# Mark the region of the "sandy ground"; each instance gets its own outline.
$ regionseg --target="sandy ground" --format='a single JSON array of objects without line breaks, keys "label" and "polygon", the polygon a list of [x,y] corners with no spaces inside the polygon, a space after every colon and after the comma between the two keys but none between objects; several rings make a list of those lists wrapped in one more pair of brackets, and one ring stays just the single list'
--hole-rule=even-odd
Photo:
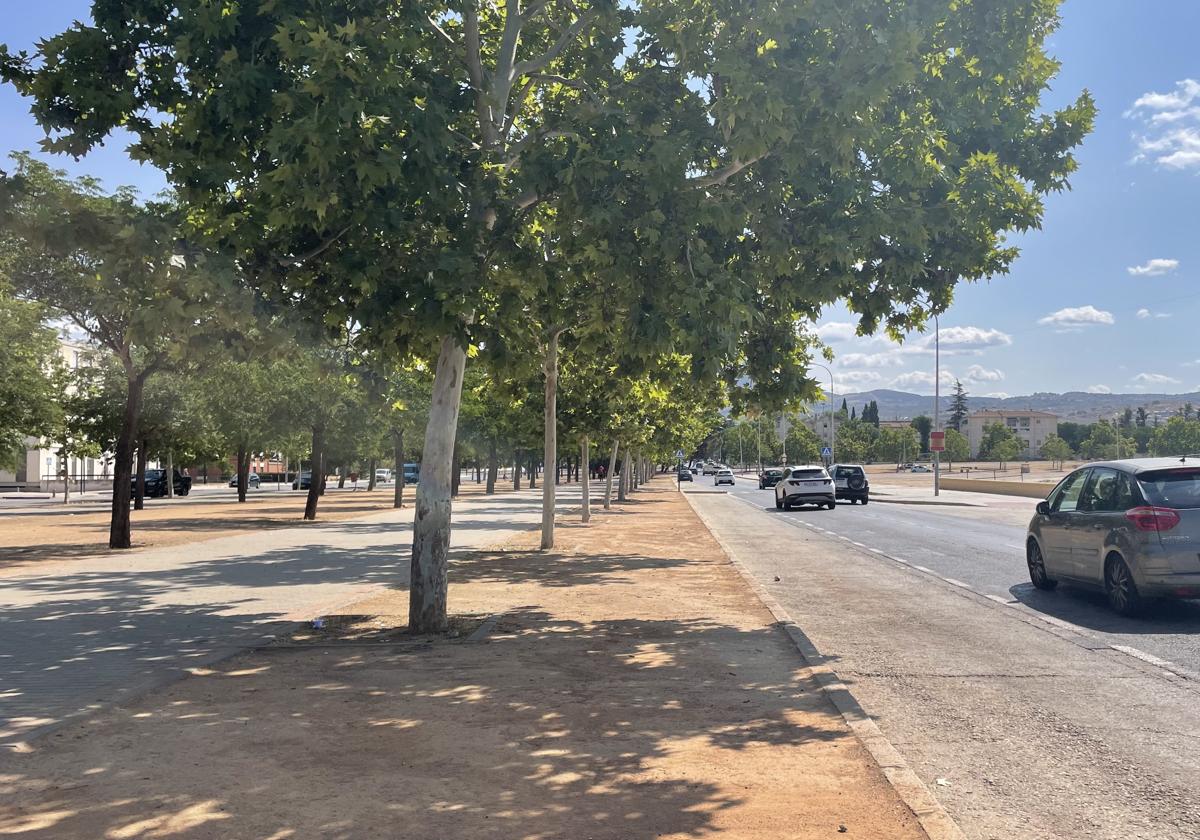
[{"label": "sandy ground", "polygon": [[[556,552],[534,552],[531,539],[493,552],[458,555],[451,566],[451,611],[458,616],[502,615],[485,641],[380,638],[322,644],[310,637],[237,657],[124,708],[113,709],[35,741],[24,753],[0,757],[0,834],[52,838],[572,838],[692,838],[718,834],[741,838],[922,838],[918,824],[815,684],[799,656],[668,481],[660,480],[615,512],[561,528]],[[398,591],[340,608],[340,614],[370,615],[373,631],[401,622],[408,594]]]},{"label": "sandy ground", "polygon": [[[293,527],[303,524],[304,494],[290,493],[281,497],[265,492],[249,495],[245,503],[230,502],[160,503],[156,500],[147,500],[145,509],[131,512],[134,549],[185,544],[252,531]],[[0,570],[22,567],[41,560],[70,558],[111,553],[107,546],[110,515],[108,511],[56,513],[34,508],[28,512],[6,514],[0,518]],[[393,507],[394,488],[390,485],[371,491],[326,493],[318,507],[318,521],[333,521],[364,516]],[[463,481],[459,494],[464,497],[482,493],[482,486]],[[415,498],[415,486],[405,488],[405,507],[410,506]],[[511,483],[497,487],[499,492],[511,491]]]}]

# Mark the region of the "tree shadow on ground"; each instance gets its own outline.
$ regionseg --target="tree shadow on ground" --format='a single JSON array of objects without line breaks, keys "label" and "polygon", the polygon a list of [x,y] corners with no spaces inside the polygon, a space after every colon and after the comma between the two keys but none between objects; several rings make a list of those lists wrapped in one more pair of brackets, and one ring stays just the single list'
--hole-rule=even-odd
[{"label": "tree shadow on ground", "polygon": [[[182,838],[319,836],[323,838],[393,837],[638,838],[664,835],[701,837],[718,832],[723,812],[744,805],[743,770],[767,748],[823,749],[848,737],[776,628],[743,629],[705,620],[622,620],[579,622],[531,609],[509,613],[488,642],[327,651],[261,650],[226,662],[216,674],[185,681],[150,703],[108,713],[88,726],[89,744],[72,743],[73,734],[18,758],[4,779],[17,807],[0,808],[0,830],[23,828],[30,837],[167,836]],[[841,782],[812,777],[803,782],[813,799]],[[811,805],[800,796],[780,822],[798,818]],[[783,753],[778,772],[795,784],[795,767]],[[144,746],[104,758],[106,745]]]}]

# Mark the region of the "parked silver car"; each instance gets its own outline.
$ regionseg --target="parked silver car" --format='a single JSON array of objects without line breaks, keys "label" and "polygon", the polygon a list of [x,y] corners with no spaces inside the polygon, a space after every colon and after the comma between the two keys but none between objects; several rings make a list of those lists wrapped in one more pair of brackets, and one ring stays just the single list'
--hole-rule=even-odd
[{"label": "parked silver car", "polygon": [[724,484],[735,485],[735,478],[731,469],[727,468],[718,468],[715,473],[714,478],[714,485],[717,486]]},{"label": "parked silver car", "polygon": [[793,505],[812,504],[832,509],[836,507],[834,483],[824,467],[820,464],[791,466],[784,469],[783,476],[775,486],[775,505],[777,509],[790,510]]},{"label": "parked silver car", "polygon": [[1200,457],[1134,459],[1090,464],[1067,475],[1040,504],[1029,526],[1026,548],[1030,578],[1035,588],[1053,590],[1060,579],[1102,588],[1112,609],[1123,615],[1135,615],[1144,608],[1147,597],[1200,598]]}]

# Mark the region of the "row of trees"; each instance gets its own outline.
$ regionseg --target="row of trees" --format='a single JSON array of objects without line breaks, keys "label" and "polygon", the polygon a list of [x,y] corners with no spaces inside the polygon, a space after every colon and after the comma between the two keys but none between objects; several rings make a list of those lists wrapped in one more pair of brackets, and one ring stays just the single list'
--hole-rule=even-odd
[{"label": "row of trees", "polygon": [[[950,304],[956,282],[1003,273],[1016,255],[1003,232],[1038,227],[1044,194],[1064,188],[1094,111],[1088,94],[1054,114],[1039,113],[1041,94],[1058,68],[1042,49],[1057,20],[1057,3],[1001,0],[983,14],[972,4],[849,2],[767,6],[748,16],[739,4],[653,2],[358,3],[323,0],[228,4],[188,0],[141,0],[134,15],[127,4],[95,3],[92,21],[40,42],[38,55],[0,54],[0,74],[30,98],[55,151],[82,154],[119,126],[134,134],[134,155],[168,173],[184,223],[174,234],[210,261],[229,261],[255,306],[285,306],[293,319],[390,367],[420,359],[433,372],[412,554],[410,626],[419,631],[444,627],[452,470],[468,355],[498,379],[533,366],[541,376],[544,460],[557,452],[559,375],[572,363],[600,400],[666,393],[662,369],[704,394],[724,383],[732,409],[774,412],[817,396],[806,366],[818,343],[810,327],[823,306],[841,298],[859,316],[861,332],[917,330]],[[186,348],[154,343],[175,322],[169,319],[130,355],[129,385]],[[543,545],[553,542],[553,483],[545,482]],[[608,421],[635,434],[638,417],[622,407]],[[195,299],[187,292],[168,307],[182,313]],[[213,336],[232,325],[223,317],[200,335]],[[117,456],[129,459],[132,441],[121,440]]]}]

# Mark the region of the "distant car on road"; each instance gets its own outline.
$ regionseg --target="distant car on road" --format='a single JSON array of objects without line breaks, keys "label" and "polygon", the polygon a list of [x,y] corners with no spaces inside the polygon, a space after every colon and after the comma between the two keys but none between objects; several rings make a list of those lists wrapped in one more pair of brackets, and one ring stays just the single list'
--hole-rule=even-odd
[{"label": "distant car on road", "polygon": [[[261,483],[261,477],[256,473],[252,472],[247,475],[247,488],[258,488]],[[235,474],[230,480],[228,486],[231,487],[238,487],[238,476]]]},{"label": "distant car on road", "polygon": [[823,466],[819,465],[800,465],[784,468],[781,480],[775,485],[775,503],[777,509],[789,510],[795,505],[813,504],[831,509],[837,507],[833,481]]},{"label": "distant car on road", "polygon": [[717,470],[717,465],[711,462],[705,462],[702,467],[701,474],[705,476],[715,474]]},{"label": "distant car on road", "polygon": [[772,488],[783,478],[783,469],[769,468],[763,471],[759,476],[759,489],[767,489]]},{"label": "distant car on road", "polygon": [[[147,469],[145,473],[144,498],[167,497],[166,471],[162,469]],[[188,496],[192,483],[192,478],[181,474],[178,470],[173,470],[174,494],[178,496]],[[131,493],[136,495],[137,489],[137,479],[136,474],[132,480]]]},{"label": "distant car on road", "polygon": [[420,477],[420,465],[417,463],[407,463],[403,465],[403,479],[405,484],[415,484],[419,483]]},{"label": "distant car on road", "polygon": [[393,474],[391,469],[383,468],[377,468],[375,472],[375,479],[377,483],[387,483],[392,482]]},{"label": "distant car on road", "polygon": [[929,473],[933,471],[929,467],[922,465],[914,465],[910,470],[911,473]]},{"label": "distant car on road", "polygon": [[1143,611],[1149,598],[1200,598],[1200,456],[1182,458],[1141,458],[1089,464],[1067,475],[1038,506],[1027,532],[1026,553],[1031,583],[1040,590],[1053,590],[1061,579],[1103,590],[1113,611],[1129,617]]},{"label": "distant car on road", "polygon": [[715,471],[714,478],[714,485],[719,486],[723,484],[735,485],[735,479],[732,470],[728,468],[720,468]]},{"label": "distant car on road", "polygon": [[681,468],[677,471],[677,480],[681,482],[686,481],[690,482],[693,481],[693,476],[691,471],[687,467]]},{"label": "distant car on road", "polygon": [[837,464],[831,466],[828,471],[834,481],[836,499],[845,499],[850,500],[852,504],[859,503],[866,505],[869,500],[869,481],[862,466],[851,464]]},{"label": "distant car on road", "polygon": [[292,490],[306,489],[310,489],[312,477],[311,471],[303,471],[292,481]]}]

